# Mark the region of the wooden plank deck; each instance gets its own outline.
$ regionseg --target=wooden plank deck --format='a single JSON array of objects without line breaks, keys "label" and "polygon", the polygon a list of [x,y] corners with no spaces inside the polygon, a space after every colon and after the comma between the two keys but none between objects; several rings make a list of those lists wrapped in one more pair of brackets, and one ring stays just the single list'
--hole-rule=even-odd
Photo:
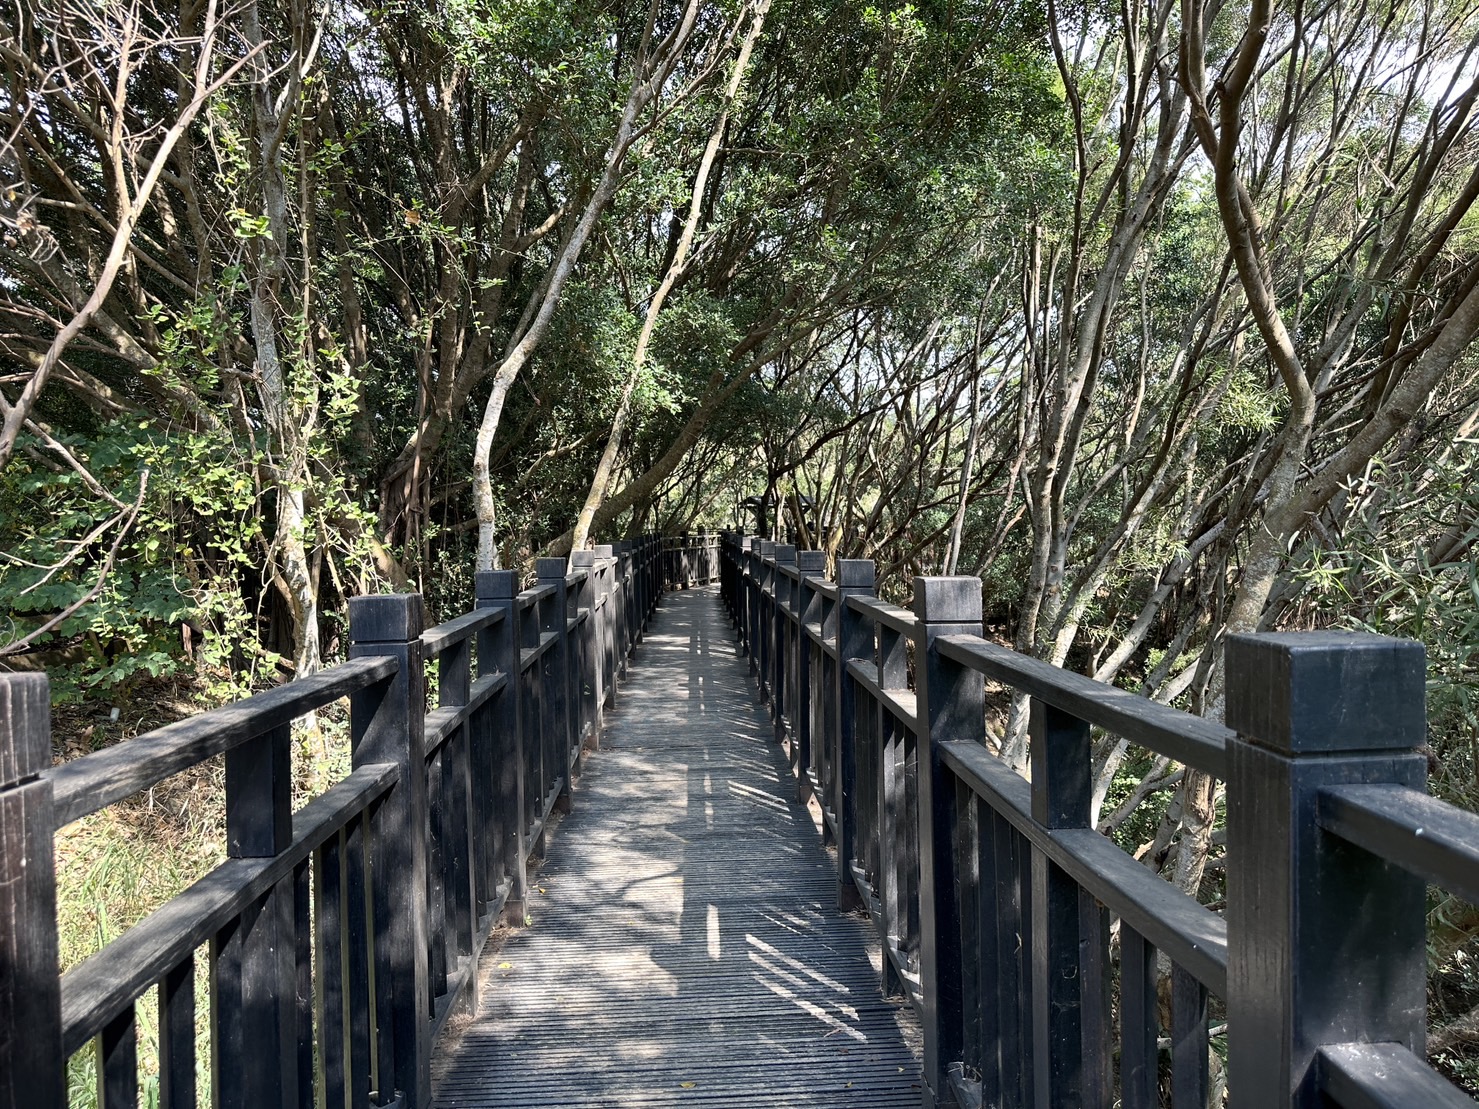
[{"label": "wooden plank deck", "polygon": [[600,751],[592,755],[530,895],[533,925],[484,957],[479,1007],[455,1036],[450,1029],[433,1062],[437,1109],[620,1106],[916,1106],[921,1098],[912,1011],[881,996],[869,927],[862,917],[838,914],[834,872],[807,810],[794,800],[794,784],[748,681],[715,588],[666,595],[619,693]]}]

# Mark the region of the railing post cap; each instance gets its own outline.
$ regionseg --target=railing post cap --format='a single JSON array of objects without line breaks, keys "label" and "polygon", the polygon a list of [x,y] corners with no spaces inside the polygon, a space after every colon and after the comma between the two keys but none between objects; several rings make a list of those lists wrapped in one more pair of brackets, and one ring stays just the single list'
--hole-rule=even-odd
[{"label": "railing post cap", "polygon": [[421,595],[417,593],[370,595],[351,598],[349,603],[350,639],[356,643],[403,643],[417,639],[424,629],[424,609]]},{"label": "railing post cap", "polygon": [[775,545],[774,554],[775,561],[779,563],[791,564],[796,562],[797,554],[796,547],[792,544],[781,544],[779,543]]},{"label": "railing post cap", "polygon": [[36,775],[51,765],[50,706],[49,681],[44,673],[0,673],[0,788],[7,788]]},{"label": "railing post cap", "polygon": [[611,544],[599,544],[594,547],[594,553],[597,558],[605,559],[613,557],[614,553],[614,546]]},{"label": "railing post cap", "polygon": [[777,544],[774,540],[762,539],[759,544],[759,550],[762,558],[767,559],[773,559],[775,555]]},{"label": "railing post cap", "polygon": [[1287,632],[1229,635],[1225,643],[1226,691],[1225,723],[1252,742],[1291,754],[1411,749],[1425,743],[1425,649],[1416,641],[1369,634],[1336,632]]},{"label": "railing post cap", "polygon": [[916,616],[924,623],[980,623],[983,615],[981,579],[971,576],[917,576],[914,580],[913,605]]},{"label": "railing post cap", "polygon": [[762,551],[762,547],[764,540],[757,536],[752,536],[748,538],[748,547],[751,553],[759,555]]},{"label": "railing post cap", "polygon": [[511,570],[478,571],[475,576],[475,597],[480,600],[498,600],[509,599],[517,595],[518,589],[517,574]]},{"label": "railing post cap", "polygon": [[826,564],[826,552],[818,550],[808,550],[806,551],[798,551],[796,555],[798,569],[805,573],[824,573]]},{"label": "railing post cap", "polygon": [[542,579],[563,578],[567,572],[567,563],[565,559],[554,557],[541,557],[536,560],[536,577]]},{"label": "railing post cap", "polygon": [[577,569],[588,569],[593,567],[597,552],[589,549],[572,551],[570,557],[571,566]]},{"label": "railing post cap", "polygon": [[876,566],[872,559],[840,559],[837,565],[837,585],[842,588],[872,590],[876,582]]}]

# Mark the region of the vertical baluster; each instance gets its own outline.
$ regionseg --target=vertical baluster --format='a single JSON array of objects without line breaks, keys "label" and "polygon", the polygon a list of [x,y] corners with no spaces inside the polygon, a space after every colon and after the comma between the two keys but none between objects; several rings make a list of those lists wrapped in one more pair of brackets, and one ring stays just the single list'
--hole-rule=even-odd
[{"label": "vertical baluster", "polygon": [[[195,1006],[194,955],[189,953],[183,961],[167,972],[159,985],[158,1000],[160,1109],[194,1109],[197,1103],[197,1089],[195,1047]],[[311,1080],[311,1068],[306,1074]]]},{"label": "vertical baluster", "polygon": [[1120,928],[1120,1019],[1121,1027],[1120,1088],[1122,1109],[1156,1109],[1158,1098],[1158,1015],[1156,950],[1130,925],[1122,921]]},{"label": "vertical baluster", "polygon": [[362,816],[351,820],[345,827],[342,855],[344,890],[342,901],[344,919],[346,1034],[344,1064],[346,1093],[349,1109],[368,1103],[371,1090],[379,1090],[384,1084],[379,1074],[394,1065],[394,1022],[388,1015],[394,1013],[393,976],[380,971],[389,965],[386,945],[372,942],[372,935],[390,936],[394,923],[388,918],[390,898],[371,890],[370,846],[382,833],[386,801],[381,800]]},{"label": "vertical baluster", "polygon": [[539,644],[541,623],[538,603],[523,596],[516,603],[518,626],[518,669],[521,704],[520,713],[522,752],[521,764],[525,769],[523,823],[528,835],[534,838],[527,844],[530,858],[542,858],[543,834],[534,835],[543,813],[543,804],[547,784],[544,754],[544,722],[538,677],[538,666],[533,654]]},{"label": "vertical baluster", "polygon": [[605,710],[615,706],[616,701],[614,651],[615,622],[613,569],[614,565],[613,547],[609,545],[598,545],[594,548],[595,562],[598,571],[597,598],[600,613],[599,628],[599,644],[601,679],[600,719],[604,719]]},{"label": "vertical baluster", "polygon": [[314,1045],[314,976],[313,953],[314,939],[311,910],[311,869],[309,860],[304,859],[294,867],[292,882],[293,903],[294,962],[296,974],[296,991],[294,1002],[293,1041],[296,1045],[296,1109],[315,1109],[317,1102]]},{"label": "vertical baluster", "polygon": [[759,577],[759,605],[760,609],[758,633],[760,662],[759,691],[762,702],[771,707],[771,688],[774,663],[774,589],[775,585],[774,558],[776,544],[769,540],[760,540]]},{"label": "vertical baluster", "polygon": [[97,1098],[99,1109],[137,1109],[139,1100],[136,1015],[134,1004],[129,1004],[116,1016],[109,1020],[96,1040],[98,1093]]},{"label": "vertical baluster", "polygon": [[1208,996],[1206,987],[1179,966],[1174,966],[1172,973],[1171,1035],[1172,1043],[1172,1109],[1204,1109],[1207,1103],[1209,1081],[1208,1034]]},{"label": "vertical baluster", "polygon": [[444,769],[446,747],[444,743],[429,758],[427,766],[427,840],[428,971],[431,996],[435,999],[443,996],[447,989],[448,960],[447,955],[448,925],[447,848],[450,831],[446,802],[450,783]]},{"label": "vertical baluster", "polygon": [[430,1101],[430,1010],[426,886],[425,667],[420,637],[424,624],[419,594],[357,597],[350,601],[351,657],[388,654],[399,662],[397,674],[351,696],[351,726],[354,766],[394,762],[400,777],[377,813],[372,860],[374,870],[369,883],[374,909],[377,995],[384,990],[376,1005],[378,1104],[384,1104],[401,1095],[405,1109],[421,1109]]},{"label": "vertical baluster", "polygon": [[519,663],[519,628],[516,575],[512,570],[478,572],[475,579],[476,609],[501,609],[503,617],[479,637],[479,674],[502,672],[508,681],[488,706],[493,803],[493,839],[489,846],[491,863],[490,898],[496,898],[496,888],[506,881],[505,920],[519,925],[525,917],[526,885],[527,826],[521,817],[525,810],[524,746],[522,740],[522,674]]},{"label": "vertical baluster", "polygon": [[921,925],[920,908],[919,861],[920,857],[919,822],[920,775],[918,738],[912,730],[904,729],[899,736],[899,796],[902,802],[898,854],[901,948],[912,968],[918,974]]},{"label": "vertical baluster", "polygon": [[949,1103],[948,1076],[951,1066],[963,1059],[963,1018],[961,925],[955,869],[955,842],[960,830],[955,791],[937,746],[946,740],[984,741],[984,679],[940,655],[934,644],[941,635],[982,633],[981,582],[975,577],[916,577],[914,585],[914,609],[919,622],[916,643],[917,700],[921,731],[918,759],[918,820],[920,931],[920,970],[923,1010],[925,1105]]},{"label": "vertical baluster", "polygon": [[38,777],[51,763],[49,682],[43,674],[0,674],[0,923],[0,965],[8,969],[0,978],[0,1109],[60,1109],[65,1104],[64,1071],[66,1062],[62,1050],[54,856],[55,815],[51,783]]},{"label": "vertical baluster", "polygon": [[1011,891],[1016,895],[1018,927],[1016,935],[1002,937],[1013,946],[1015,964],[1016,995],[1014,999],[1004,998],[1013,1019],[1016,1039],[1014,1058],[1020,1061],[1016,1072],[1018,1083],[1014,1101],[1009,1097],[1004,1102],[1004,1107],[1023,1109],[1034,1106],[1036,1039],[1033,1032],[1035,1006],[1033,969],[1035,925],[1033,892],[1034,850],[1024,835],[1009,827],[1007,838],[1010,844],[1012,866],[1017,879]]},{"label": "vertical baluster", "polygon": [[749,537],[750,546],[747,562],[747,642],[751,676],[757,682],[757,686],[763,687],[764,675],[764,658],[761,631],[763,624],[763,587],[761,553],[763,541],[757,537]]},{"label": "vertical baluster", "polygon": [[776,742],[785,740],[791,706],[788,699],[789,673],[792,661],[791,637],[792,606],[795,583],[790,575],[796,568],[796,548],[789,544],[776,544],[773,571],[773,620],[772,637],[774,645],[771,682],[771,712]]},{"label": "vertical baluster", "polygon": [[[1032,1030],[1035,1048],[1034,1090],[1037,1103],[1043,1109],[1080,1109],[1085,1094],[1083,1044],[1083,977],[1080,956],[1079,888],[1074,880],[1039,850],[1033,850],[1032,912],[1038,927],[1034,930],[1032,967],[1034,1004]],[[1030,721],[1033,819],[1047,829],[1088,827],[1091,780],[1090,730],[1086,723],[1034,697],[1030,707]]]},{"label": "vertical baluster", "polygon": [[333,836],[314,853],[315,934],[317,945],[315,995],[324,1106],[328,1109],[348,1109],[346,1074],[347,1063],[345,1005],[345,955],[353,957],[346,939],[345,889],[341,833]]},{"label": "vertical baluster", "polygon": [[1083,1109],[1110,1109],[1113,1098],[1112,1062],[1113,1058],[1111,980],[1109,956],[1110,922],[1108,909],[1082,888],[1079,893],[1081,1003],[1082,1007],[1082,1056],[1084,1060]]},{"label": "vertical baluster", "polygon": [[540,558],[535,562],[539,586],[553,588],[554,596],[548,601],[548,629],[556,635],[555,643],[544,655],[542,681],[545,685],[546,717],[550,731],[552,764],[563,781],[560,797],[562,811],[568,812],[578,750],[572,709],[573,701],[570,681],[569,596],[566,578],[568,564],[561,558]]},{"label": "vertical baluster", "polygon": [[601,699],[600,668],[597,662],[597,614],[596,605],[595,556],[592,550],[571,552],[571,567],[586,574],[578,589],[576,602],[583,617],[578,637],[579,678],[577,684],[580,701],[580,719],[579,730],[582,742],[591,750],[599,749],[600,734],[597,708]]},{"label": "vertical baluster", "polygon": [[[473,951],[475,929],[473,793],[471,744],[472,736],[471,720],[464,720],[447,740],[443,749],[441,791],[443,802],[443,840],[445,855],[444,887],[446,892],[447,956],[470,957]],[[439,706],[460,707],[468,703],[471,690],[471,639],[463,639],[445,649],[439,659]],[[475,994],[477,975],[469,975],[469,990]]]},{"label": "vertical baluster", "polygon": [[797,629],[798,633],[797,679],[795,719],[796,735],[794,758],[798,780],[798,799],[804,801],[810,796],[813,758],[813,734],[817,687],[815,680],[816,661],[822,653],[808,632],[808,625],[821,620],[821,596],[812,586],[813,582],[820,580],[825,572],[825,551],[804,551],[797,554],[797,565],[801,580]]},{"label": "vertical baluster", "polygon": [[[877,888],[885,924],[885,944],[891,942],[901,950],[906,949],[908,931],[906,901],[903,884],[909,879],[901,875],[901,866],[914,856],[905,841],[914,842],[913,830],[903,821],[903,757],[905,729],[881,703],[875,707],[880,731],[876,780],[879,835],[879,866]],[[895,630],[879,624],[877,635],[876,660],[880,687],[887,690],[908,691],[907,639]],[[897,992],[902,986],[891,960],[884,958],[882,965],[882,987],[885,995]]]},{"label": "vertical baluster", "polygon": [[854,801],[857,788],[856,734],[857,702],[856,683],[846,664],[852,658],[867,660],[873,655],[873,637],[870,623],[847,605],[847,598],[857,595],[870,595],[874,587],[875,566],[871,560],[839,560],[838,567],[836,694],[836,746],[832,761],[834,780],[832,803],[838,830],[839,907],[844,911],[856,908],[861,902],[850,868],[855,854],[856,816]]},{"label": "vertical baluster", "polygon": [[957,832],[952,846],[955,853],[954,866],[957,881],[961,954],[960,962],[962,1006],[962,1057],[967,1073],[981,1074],[984,1058],[979,999],[983,992],[995,985],[984,981],[982,973],[980,922],[980,901],[983,895],[981,861],[978,852],[980,810],[986,807],[964,781],[952,776],[946,785],[955,792],[954,804],[958,819]]},{"label": "vertical baluster", "polygon": [[1226,723],[1239,734],[1228,745],[1229,1086],[1234,1109],[1304,1109],[1321,1104],[1314,1073],[1315,1051],[1328,1042],[1399,1042],[1422,1058],[1425,1038],[1425,884],[1422,879],[1325,833],[1316,817],[1319,790],[1336,784],[1384,782],[1423,788],[1427,760],[1414,750],[1426,741],[1424,650],[1418,642],[1340,633],[1230,635],[1225,643]]},{"label": "vertical baluster", "polygon": [[[821,681],[818,696],[820,722],[813,756],[818,768],[819,804],[835,823],[839,785],[835,769],[840,740],[838,711],[840,691],[837,663],[840,640],[838,630],[841,605],[834,597],[824,597],[821,624],[823,646],[820,653]],[[823,820],[823,843],[830,844],[835,840],[832,822]],[[841,573],[838,577],[840,594]]]},{"label": "vertical baluster", "polygon": [[1002,1050],[1003,1033],[1001,1005],[1003,995],[1011,993],[1013,980],[1004,964],[1001,933],[1007,925],[1008,913],[1003,904],[1012,877],[1001,869],[1002,820],[986,801],[977,800],[977,839],[978,895],[976,899],[976,936],[981,988],[975,1006],[981,1044],[980,1074],[982,1105],[998,1106],[1007,1104],[1005,1092],[1007,1066],[1017,1068],[1017,1059],[1004,1060]]}]

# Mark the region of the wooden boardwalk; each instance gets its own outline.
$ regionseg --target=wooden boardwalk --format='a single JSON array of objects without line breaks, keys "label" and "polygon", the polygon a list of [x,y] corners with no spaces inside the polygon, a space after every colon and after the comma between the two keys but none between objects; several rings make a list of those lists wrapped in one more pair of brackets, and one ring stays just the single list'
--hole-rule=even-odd
[{"label": "wooden boardwalk", "polygon": [[576,793],[574,812],[563,821],[531,891],[532,926],[485,955],[478,1008],[458,1034],[448,1034],[434,1061],[436,1109],[461,1107],[626,1106],[918,1106],[920,1076],[909,1009],[882,998],[867,922],[837,912],[835,873],[758,706],[714,588],[665,595]]}]

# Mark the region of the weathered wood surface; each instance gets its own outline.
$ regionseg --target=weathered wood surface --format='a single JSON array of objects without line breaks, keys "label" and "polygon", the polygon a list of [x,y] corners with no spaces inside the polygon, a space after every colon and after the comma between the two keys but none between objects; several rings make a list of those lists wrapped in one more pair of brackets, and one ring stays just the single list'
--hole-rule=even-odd
[{"label": "weathered wood surface", "polygon": [[534,925],[485,957],[479,1008],[459,1035],[449,1035],[433,1061],[436,1107],[639,1106],[914,1106],[920,1102],[919,1063],[910,1045],[912,1013],[883,998],[865,920],[837,912],[835,867],[829,863],[758,706],[713,588],[667,595],[641,646],[567,817],[529,896]]}]

